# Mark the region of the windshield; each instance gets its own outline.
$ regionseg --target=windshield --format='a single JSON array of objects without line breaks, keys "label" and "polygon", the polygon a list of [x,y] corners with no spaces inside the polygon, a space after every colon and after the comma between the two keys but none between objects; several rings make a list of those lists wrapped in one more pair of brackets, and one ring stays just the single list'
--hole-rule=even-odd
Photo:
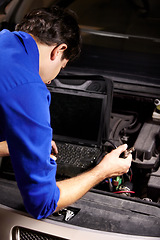
[{"label": "windshield", "polygon": [[160,53],[160,10],[160,1],[154,0],[88,0],[77,0],[72,2],[72,4],[68,6],[78,14],[78,20],[82,30],[82,34],[84,43],[91,45],[102,46],[109,48],[113,48],[124,49],[132,51],[144,52],[153,53]]}]

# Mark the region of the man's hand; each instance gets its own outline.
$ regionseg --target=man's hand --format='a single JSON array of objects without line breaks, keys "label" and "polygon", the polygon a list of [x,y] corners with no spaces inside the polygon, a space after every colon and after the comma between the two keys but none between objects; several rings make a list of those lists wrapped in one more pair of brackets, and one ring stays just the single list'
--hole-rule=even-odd
[{"label": "man's hand", "polygon": [[1,143],[0,141],[0,157],[9,156],[10,155],[9,152],[8,145],[6,141],[2,141]]},{"label": "man's hand", "polygon": [[127,148],[127,145],[125,144],[118,147],[118,148],[113,150],[105,156],[99,164],[99,167],[104,170],[102,174],[104,174],[105,178],[110,177],[118,176],[123,174],[127,172],[131,165],[132,157],[131,153],[127,158],[121,158],[119,157],[123,151],[124,152]]},{"label": "man's hand", "polygon": [[58,155],[58,150],[55,142],[52,140],[51,143],[52,148],[50,157],[54,160],[56,161],[57,158],[56,157],[57,153]]}]

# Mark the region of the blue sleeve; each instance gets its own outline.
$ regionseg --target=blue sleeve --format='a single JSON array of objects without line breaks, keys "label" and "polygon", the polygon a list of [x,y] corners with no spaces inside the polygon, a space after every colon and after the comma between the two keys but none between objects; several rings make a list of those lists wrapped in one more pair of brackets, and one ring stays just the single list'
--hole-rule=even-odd
[{"label": "blue sleeve", "polygon": [[53,213],[57,205],[60,193],[56,183],[56,163],[50,159],[52,132],[50,125],[50,115],[49,110],[50,94],[46,88],[44,88],[43,84],[35,83],[31,84],[25,84],[14,89],[13,88],[3,101],[4,127],[5,136],[8,143],[12,164],[15,172],[16,180],[22,196],[26,210],[37,219],[44,218]]}]

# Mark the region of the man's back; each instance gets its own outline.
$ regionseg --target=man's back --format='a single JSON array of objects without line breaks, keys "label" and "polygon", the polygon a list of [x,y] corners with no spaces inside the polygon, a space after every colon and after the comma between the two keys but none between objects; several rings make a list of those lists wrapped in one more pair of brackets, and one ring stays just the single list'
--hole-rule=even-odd
[{"label": "man's back", "polygon": [[[10,32],[5,30],[0,33],[0,47],[1,51],[0,58],[0,73],[1,71],[0,82],[0,140],[6,140],[8,144],[11,159],[17,182],[20,190],[27,210],[33,213],[37,218],[41,213],[43,217],[54,211],[59,195],[59,190],[56,186],[55,181],[53,177],[56,173],[56,165],[54,162],[50,163],[50,158],[52,134],[52,130],[50,126],[50,115],[49,110],[50,94],[39,75],[39,55],[37,46],[35,41],[28,33],[20,32]],[[48,186],[50,186],[50,191],[48,191]],[[46,198],[48,201],[46,204]]]}]

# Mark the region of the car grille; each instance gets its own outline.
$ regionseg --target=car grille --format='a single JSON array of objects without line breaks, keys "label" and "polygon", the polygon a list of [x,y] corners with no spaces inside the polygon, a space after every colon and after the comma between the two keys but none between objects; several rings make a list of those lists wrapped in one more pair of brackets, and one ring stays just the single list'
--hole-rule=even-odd
[{"label": "car grille", "polygon": [[14,227],[12,233],[12,239],[15,240],[68,240],[65,238],[63,238],[51,235],[36,231],[25,228],[19,227]]}]

